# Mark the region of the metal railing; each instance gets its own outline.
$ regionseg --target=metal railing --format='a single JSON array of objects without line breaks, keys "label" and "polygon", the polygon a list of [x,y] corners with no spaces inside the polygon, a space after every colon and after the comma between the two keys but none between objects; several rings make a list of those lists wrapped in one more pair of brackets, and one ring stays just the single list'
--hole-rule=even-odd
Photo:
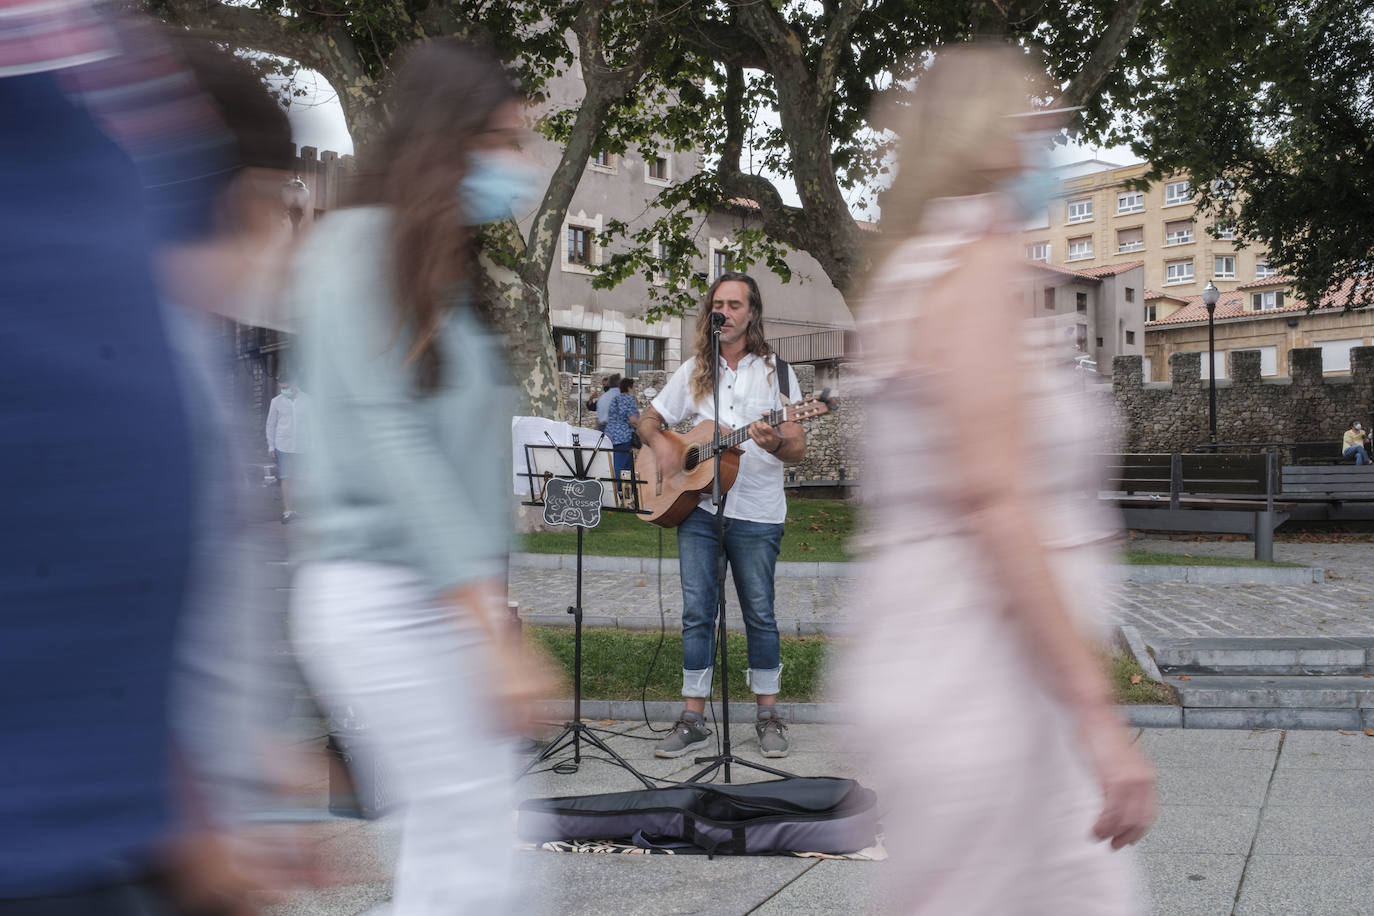
[{"label": "metal railing", "polygon": [[847,358],[857,355],[853,332],[841,329],[836,329],[772,339],[768,343],[780,357],[790,363],[810,363]]}]

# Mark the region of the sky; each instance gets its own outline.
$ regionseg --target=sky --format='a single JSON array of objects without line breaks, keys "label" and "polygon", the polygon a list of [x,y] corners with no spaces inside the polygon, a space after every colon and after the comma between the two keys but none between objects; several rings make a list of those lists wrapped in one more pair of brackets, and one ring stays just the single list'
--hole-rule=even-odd
[{"label": "sky", "polygon": [[[303,69],[297,77],[298,86],[306,91],[306,96],[293,99],[288,112],[297,146],[312,146],[321,151],[332,150],[342,155],[352,154],[353,147],[336,93],[327,81],[313,71]],[[1100,148],[1071,143],[1066,146],[1056,146],[1050,156],[1051,165],[1060,166],[1096,157],[1120,165],[1138,161],[1128,148]],[[786,202],[796,205],[798,198],[790,180],[771,175]],[[873,218],[876,213],[856,208],[855,216],[862,219]]]}]

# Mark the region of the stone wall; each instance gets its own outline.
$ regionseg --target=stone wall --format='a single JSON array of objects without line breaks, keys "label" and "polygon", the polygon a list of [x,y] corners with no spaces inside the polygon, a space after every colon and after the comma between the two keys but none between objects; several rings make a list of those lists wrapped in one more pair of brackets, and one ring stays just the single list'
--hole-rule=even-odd
[{"label": "stone wall", "polygon": [[[831,414],[806,422],[807,454],[803,461],[786,469],[786,479],[790,482],[815,481],[831,483],[858,480],[860,464],[859,446],[862,441],[864,417],[857,398],[851,397],[835,398]],[[634,393],[642,410],[649,405],[644,392],[649,389],[661,390],[670,373],[662,371],[645,371],[638,376]],[[577,375],[561,372],[560,381],[566,420],[577,422]],[[815,394],[815,366],[801,364],[793,364],[801,390],[794,397]],[[583,377],[583,400],[590,396],[594,386],[599,388],[602,371]],[[583,426],[594,426],[594,421],[583,406]],[[678,431],[686,431],[691,424],[681,424]],[[843,380],[846,374],[842,365],[839,377]]]},{"label": "stone wall", "polygon": [[[1261,378],[1259,351],[1242,351],[1229,354],[1229,378],[1217,380],[1217,440],[1223,443],[1278,441],[1295,442],[1338,440],[1353,421],[1360,420],[1369,428],[1374,410],[1374,346],[1351,349],[1351,374],[1323,377],[1321,349],[1305,348],[1289,350],[1289,378]],[[1142,377],[1142,362],[1139,356],[1121,356],[1114,359],[1111,395],[1118,414],[1120,447],[1131,452],[1159,452],[1191,449],[1208,441],[1209,390],[1199,371],[1204,354],[1177,352],[1170,355],[1170,382],[1145,382]]]}]

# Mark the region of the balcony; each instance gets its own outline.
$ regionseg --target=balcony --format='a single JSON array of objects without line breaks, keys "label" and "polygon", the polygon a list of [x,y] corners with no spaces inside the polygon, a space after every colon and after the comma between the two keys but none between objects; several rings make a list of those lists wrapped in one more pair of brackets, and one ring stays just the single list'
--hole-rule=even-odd
[{"label": "balcony", "polygon": [[851,331],[837,329],[772,339],[768,341],[776,354],[789,363],[811,364],[857,357],[856,335]]}]

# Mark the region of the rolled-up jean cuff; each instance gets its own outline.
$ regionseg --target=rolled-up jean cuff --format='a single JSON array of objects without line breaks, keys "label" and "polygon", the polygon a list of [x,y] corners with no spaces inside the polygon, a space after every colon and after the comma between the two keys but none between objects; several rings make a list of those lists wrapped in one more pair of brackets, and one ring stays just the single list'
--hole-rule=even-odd
[{"label": "rolled-up jean cuff", "polygon": [[683,697],[700,698],[708,698],[711,694],[713,668],[709,667],[705,669],[695,670],[683,669],[683,684],[682,693]]},{"label": "rolled-up jean cuff", "polygon": [[780,679],[782,667],[781,665],[774,669],[746,669],[746,680],[755,695],[777,695],[780,691]]}]

